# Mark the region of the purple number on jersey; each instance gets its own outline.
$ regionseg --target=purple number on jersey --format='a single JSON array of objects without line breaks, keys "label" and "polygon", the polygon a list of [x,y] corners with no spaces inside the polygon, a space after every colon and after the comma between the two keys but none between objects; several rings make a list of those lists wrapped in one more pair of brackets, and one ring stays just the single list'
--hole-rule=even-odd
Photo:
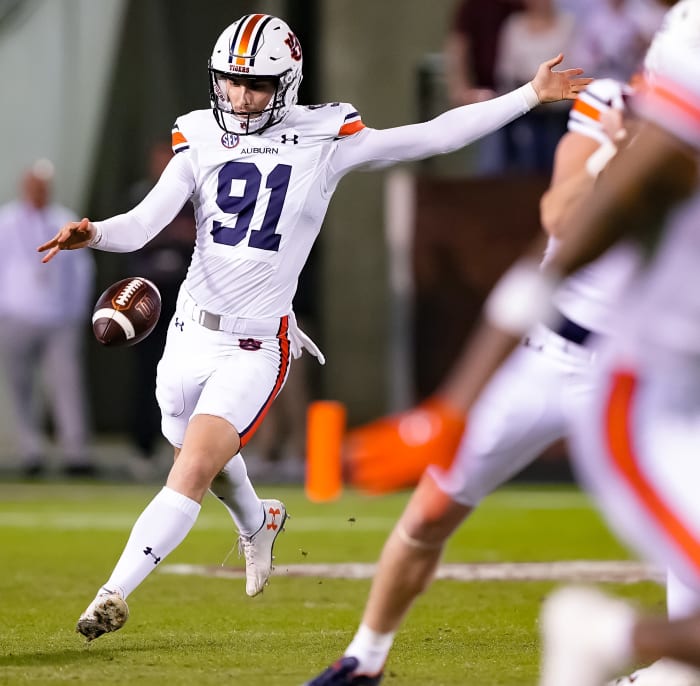
[{"label": "purple number on jersey", "polygon": [[[262,174],[254,163],[231,161],[222,166],[218,176],[217,203],[221,210],[236,217],[235,226],[229,226],[214,220],[212,232],[214,242],[233,246],[238,245],[246,236],[252,220],[262,181]],[[279,164],[268,174],[265,187],[270,190],[267,208],[260,228],[251,230],[248,245],[260,249],[275,251],[279,250],[280,235],[275,233],[284,204],[292,169],[291,165]],[[242,196],[231,196],[232,181],[242,181],[244,184]]]}]

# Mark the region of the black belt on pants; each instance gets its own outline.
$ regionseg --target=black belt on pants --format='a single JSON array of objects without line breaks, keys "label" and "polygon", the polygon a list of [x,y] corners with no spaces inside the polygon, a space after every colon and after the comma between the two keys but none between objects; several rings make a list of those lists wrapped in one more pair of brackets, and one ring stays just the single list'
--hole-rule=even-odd
[{"label": "black belt on pants", "polygon": [[591,331],[575,323],[559,313],[560,321],[559,326],[554,330],[558,335],[567,340],[580,345],[584,343],[591,333]]}]

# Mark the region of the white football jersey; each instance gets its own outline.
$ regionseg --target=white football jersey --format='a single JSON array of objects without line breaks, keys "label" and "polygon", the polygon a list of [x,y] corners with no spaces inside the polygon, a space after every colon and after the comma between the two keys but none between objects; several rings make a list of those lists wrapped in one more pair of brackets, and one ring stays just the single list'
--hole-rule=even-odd
[{"label": "white football jersey", "polygon": [[[612,248],[595,261],[587,265],[565,280],[555,294],[554,301],[558,309],[569,319],[589,330],[599,334],[610,334],[614,305],[634,272],[638,263],[638,253],[631,245],[621,244]],[[625,101],[632,92],[626,84],[610,79],[602,79],[593,82],[576,100],[571,110],[568,125],[570,131],[589,137],[601,143],[605,142],[608,138],[600,122],[602,113],[608,110],[624,111],[626,107]],[[556,250],[559,241],[552,236],[548,242],[545,259]]]},{"label": "white football jersey", "polygon": [[290,311],[299,275],[318,234],[332,194],[327,162],[337,141],[364,128],[359,115],[351,105],[335,103],[318,108],[294,108],[283,124],[264,131],[261,135],[240,136],[221,131],[210,110],[195,111],[179,118],[173,130],[173,150],[186,155],[193,172],[195,188],[192,198],[195,211],[197,230],[196,245],[184,285],[191,297],[203,308],[216,313],[233,313],[242,317],[265,317],[282,316]]}]

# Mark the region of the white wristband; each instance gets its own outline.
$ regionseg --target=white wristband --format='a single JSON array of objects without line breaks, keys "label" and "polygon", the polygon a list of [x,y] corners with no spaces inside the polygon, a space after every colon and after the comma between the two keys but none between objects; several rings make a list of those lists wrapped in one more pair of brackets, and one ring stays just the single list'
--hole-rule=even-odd
[{"label": "white wristband", "polygon": [[521,87],[520,91],[522,94],[527,105],[528,109],[532,109],[540,104],[540,101],[532,82],[528,82]]},{"label": "white wristband", "polygon": [[607,165],[610,160],[614,157],[617,152],[617,148],[612,141],[607,140],[600,145],[598,149],[587,158],[585,165],[587,173],[593,178],[597,177]]},{"label": "white wristband", "polygon": [[534,260],[523,258],[514,264],[498,282],[487,299],[484,308],[484,313],[488,322],[507,333],[517,336],[525,335],[537,322],[546,322],[553,317],[554,313],[551,297],[558,283],[558,279],[553,275],[540,269],[539,265]]}]

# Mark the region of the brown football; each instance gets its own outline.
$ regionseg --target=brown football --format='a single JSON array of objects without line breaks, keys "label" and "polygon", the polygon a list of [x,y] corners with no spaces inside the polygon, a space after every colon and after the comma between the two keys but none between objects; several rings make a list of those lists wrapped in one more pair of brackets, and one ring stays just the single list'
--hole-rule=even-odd
[{"label": "brown football", "polygon": [[161,309],[161,298],[157,287],[150,281],[142,277],[129,277],[112,284],[102,293],[95,305],[92,317],[93,331],[96,338],[102,345],[114,347],[134,345],[150,334],[158,322]]}]

